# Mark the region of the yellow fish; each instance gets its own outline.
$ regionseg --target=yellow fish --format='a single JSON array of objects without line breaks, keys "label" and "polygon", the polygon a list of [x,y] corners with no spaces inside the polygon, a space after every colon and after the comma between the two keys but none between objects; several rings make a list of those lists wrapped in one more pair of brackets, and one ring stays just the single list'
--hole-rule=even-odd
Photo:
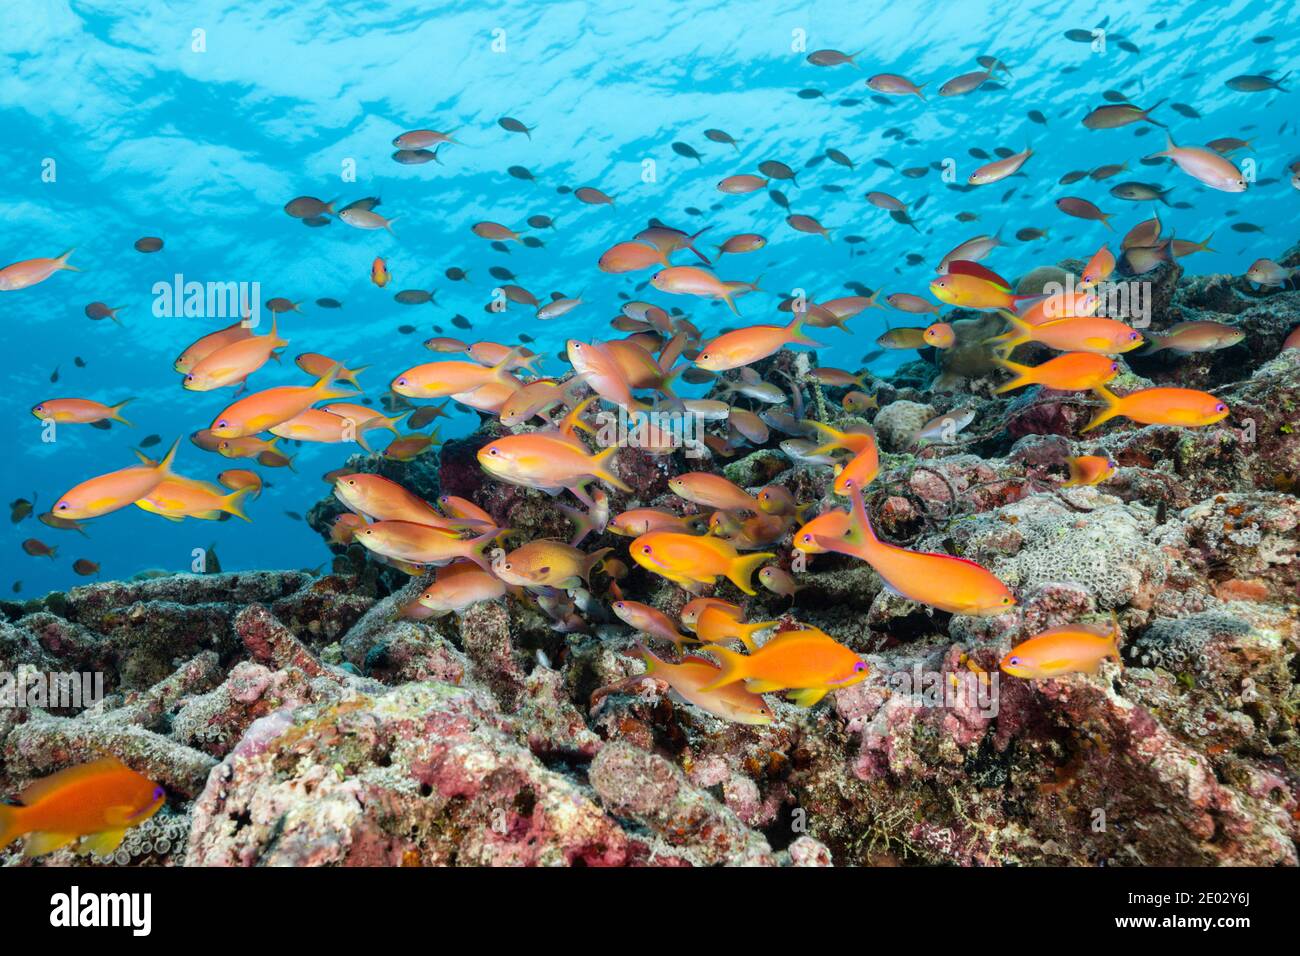
[{"label": "yellow fish", "polygon": [[630,555],[639,565],[689,590],[697,590],[699,586],[713,584],[719,576],[725,576],[745,593],[752,596],[757,593],[750,583],[751,575],[767,560],[776,556],[772,553],[762,552],[741,556],[729,542],[717,537],[658,531],[641,535],[630,543]]},{"label": "yellow fish", "polygon": [[128,506],[149,494],[164,480],[173,476],[171,468],[180,439],[177,438],[163,460],[155,465],[142,465],[123,469],[90,479],[74,487],[59,498],[50,512],[57,518],[74,520],[97,517]]},{"label": "yellow fish", "polygon": [[1096,674],[1103,659],[1110,658],[1119,663],[1118,637],[1120,633],[1118,623],[1113,618],[1109,625],[1070,624],[1047,630],[1014,647],[1000,662],[1001,669],[1009,675],[1026,679],[1042,679],[1073,673]]},{"label": "yellow fish", "polygon": [[812,707],[828,692],[862,682],[868,675],[867,663],[851,650],[815,627],[781,632],[752,654],[746,655],[712,644],[706,650],[720,659],[720,674],[714,681],[700,689],[704,692],[713,691],[744,679],[750,692],[794,691],[786,695],[800,707]]},{"label": "yellow fish", "polygon": [[20,836],[27,836],[24,852],[27,857],[42,856],[80,839],[79,851],[105,856],[114,852],[123,840],[126,830],[147,820],[161,808],[166,799],[166,791],[112,756],[69,768],[32,783],[19,796],[22,806],[0,804],[0,850]]}]

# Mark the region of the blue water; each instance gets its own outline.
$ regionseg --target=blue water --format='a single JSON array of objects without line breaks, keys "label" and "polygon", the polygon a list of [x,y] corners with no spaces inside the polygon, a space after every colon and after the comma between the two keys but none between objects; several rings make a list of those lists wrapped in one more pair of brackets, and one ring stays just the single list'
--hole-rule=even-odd
[{"label": "blue water", "polygon": [[[186,393],[170,365],[186,344],[224,321],[154,317],[152,287],[178,273],[197,281],[260,282],[263,294],[304,302],[281,323],[287,356],[253,376],[253,388],[307,382],[291,359],[306,350],[373,367],[361,380],[376,399],[396,373],[432,358],[420,345],[438,323],[447,335],[509,342],[525,331],[554,373],[568,369],[553,357],[568,337],[608,337],[621,292],[685,310],[707,334],[736,323],[723,306],[633,289],[652,274],[604,275],[594,265],[607,246],[632,236],[650,217],[716,239],[755,230],[771,240],[761,253],[723,258],[723,279],[762,278],[765,291],[739,300],[746,321],[772,317],[778,292],[800,286],[818,298],[847,294],[846,281],[923,294],[937,259],[963,239],[1002,228],[1008,244],[987,261],[1005,275],[1090,252],[1150,215],[1151,206],[1112,199],[1107,188],[1127,178],[1162,184],[1193,209],[1157,208],[1178,237],[1199,241],[1213,231],[1215,252],[1186,260],[1189,272],[1241,272],[1258,256],[1278,257],[1293,242],[1300,199],[1283,167],[1300,156],[1296,92],[1235,93],[1223,83],[1237,73],[1286,72],[1300,62],[1300,5],[1249,0],[1226,3],[931,2],[786,4],[721,2],[627,3],[336,3],[159,4],[145,0],[0,0],[0,220],[0,264],[75,249],[72,271],[0,298],[6,377],[0,421],[4,502],[36,492],[38,512],[84,478],[132,464],[132,442],[156,432],[165,442],[208,425],[232,392]],[[189,570],[192,550],[214,544],[224,568],[305,567],[328,561],[329,553],[300,515],[328,489],[318,476],[346,460],[349,445],[303,445],[295,473],[262,469],[273,486],[248,507],[254,522],[168,522],[133,507],[89,522],[89,539],[28,520],[4,527],[2,592],[20,578],[24,597],[78,583],[71,561],[90,557],[110,579],[150,568]],[[1242,196],[1209,191],[1171,167],[1143,167],[1137,160],[1163,147],[1163,131],[1146,124],[1090,133],[1078,121],[1113,88],[1145,107],[1165,97],[1155,115],[1182,145],[1229,135],[1252,139],[1260,182]],[[1021,178],[962,193],[946,188],[934,170],[914,181],[872,162],[885,157],[899,169],[955,158],[961,182],[979,164],[968,149],[1036,149]],[[722,196],[714,184],[776,158],[799,170],[799,187],[782,184],[793,211],[814,216],[832,231],[833,242],[792,231],[767,195]],[[281,210],[291,197],[380,197],[396,236],[332,225],[309,230]],[[131,395],[133,429],[64,426],[48,444],[29,408],[47,397],[82,397],[115,402]],[[584,297],[586,305],[550,323],[520,305],[496,320],[482,311],[501,264],[544,301],[553,290]],[[853,337],[827,330],[823,363],[855,368],[885,324],[918,324],[903,313],[869,312],[852,321]],[[420,127],[458,131],[440,165],[402,166],[390,160],[393,136]],[[939,99],[942,82],[973,69],[978,54],[997,54],[1013,70],[1002,90]],[[519,228],[535,213],[554,217],[556,230],[526,230],[546,245],[498,252],[468,229],[484,218]],[[884,71],[927,83],[928,102],[900,96],[878,104],[863,80]],[[1082,195],[1114,215],[1115,233],[1057,212],[1055,198]],[[184,441],[176,468],[207,480],[234,463]],[[862,200],[874,188],[916,203],[919,234]],[[1063,172],[1128,161],[1131,171],[1104,182],[1057,186]],[[862,69],[813,67],[804,55],[825,46],[855,53]],[[587,206],[556,188],[589,185],[616,196],[616,206]],[[124,306],[123,326],[87,320],[82,309],[93,300]],[[1106,17],[1107,52],[1062,37],[1065,30],[1096,28]],[[394,291],[437,288],[439,306],[399,306]],[[25,555],[19,542],[31,536],[60,547],[56,560]],[[385,256],[395,279],[386,290],[370,284],[370,262]],[[830,147],[846,153],[857,166],[805,165]],[[165,239],[161,253],[142,256],[131,245],[141,235]],[[506,115],[536,127],[530,139],[496,125]],[[1020,244],[1013,234],[1024,226],[1049,230],[1050,239]],[[445,434],[470,432],[478,416],[458,412]],[[703,137],[711,126],[732,134],[741,152]],[[454,265],[468,270],[472,283],[451,283],[442,274]],[[696,148],[703,164],[672,151],[674,141]],[[536,184],[506,174],[511,165],[529,168]],[[313,305],[322,295],[343,301],[340,311]],[[206,52],[193,52],[193,30],[205,30]],[[1260,233],[1231,232],[1231,222],[1255,223]],[[1200,120],[1175,112],[1172,102],[1194,106]],[[471,319],[471,332],[450,325],[456,312]],[[1141,50],[1120,50],[1116,34]]]}]

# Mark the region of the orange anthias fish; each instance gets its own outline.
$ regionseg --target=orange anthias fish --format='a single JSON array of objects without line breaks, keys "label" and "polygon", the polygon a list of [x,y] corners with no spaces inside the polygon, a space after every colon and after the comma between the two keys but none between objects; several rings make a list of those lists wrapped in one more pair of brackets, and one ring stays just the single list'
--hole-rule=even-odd
[{"label": "orange anthias fish", "polygon": [[373,261],[370,274],[372,282],[378,287],[382,288],[386,286],[391,279],[391,275],[389,271],[385,260],[381,257],[376,257]]},{"label": "orange anthias fish", "polygon": [[818,537],[840,537],[848,530],[852,516],[848,511],[832,510],[817,516],[795,532],[793,541],[795,549],[807,554],[825,553],[827,549],[818,543]]},{"label": "orange anthias fish", "polygon": [[726,577],[745,593],[752,596],[757,593],[751,584],[752,574],[767,560],[776,556],[772,553],[763,552],[741,556],[731,544],[720,538],[709,535],[699,536],[670,532],[651,532],[634,539],[629,546],[630,554],[637,564],[689,590],[698,590],[699,586],[712,584],[720,577]]},{"label": "orange anthias fish", "polygon": [[715,607],[706,607],[699,613],[695,627],[695,632],[700,640],[710,644],[723,642],[729,640],[738,640],[749,650],[755,650],[754,634],[777,626],[780,622],[773,620],[745,623],[738,619],[726,609]]},{"label": "orange anthias fish", "polygon": [[399,484],[379,475],[364,473],[353,473],[340,476],[334,481],[334,495],[355,513],[375,521],[401,521],[427,525],[454,531],[469,527],[486,529],[494,526],[490,520],[484,525],[454,516],[449,518],[438,512],[432,505],[415,495]]},{"label": "orange anthias fish", "polygon": [[633,490],[608,470],[618,449],[613,445],[593,455],[578,440],[564,436],[557,431],[509,435],[496,439],[479,450],[477,459],[484,470],[499,480],[544,491],[553,495],[566,488],[589,508],[594,504],[582,487],[594,478],[629,494]]},{"label": "orange anthias fish", "polygon": [[492,561],[492,572],[507,583],[520,587],[537,588],[550,587],[564,589],[586,586],[592,572],[613,549],[604,548],[589,554],[558,540],[541,539],[531,541]]},{"label": "orange anthias fish", "polygon": [[743,619],[744,615],[743,609],[735,603],[718,598],[710,597],[700,597],[692,600],[685,605],[679,615],[683,626],[694,632],[700,615],[709,608],[717,608],[737,620]]},{"label": "orange anthias fish", "polygon": [[246,383],[248,376],[259,369],[274,356],[278,359],[275,350],[288,344],[288,340],[280,338],[277,329],[277,319],[273,317],[271,331],[266,335],[243,338],[222,347],[200,360],[185,376],[182,382],[183,387],[192,391],[207,391],[240,383]]},{"label": "orange anthias fish", "polygon": [[610,606],[617,617],[629,626],[640,632],[661,640],[672,643],[679,648],[685,643],[690,643],[693,639],[679,631],[670,617],[659,610],[643,603],[621,599]]},{"label": "orange anthias fish", "polygon": [[798,316],[787,326],[763,325],[750,326],[724,333],[704,345],[694,362],[698,367],[713,372],[727,371],[754,363],[775,353],[787,344],[799,344],[815,348],[824,347],[803,334],[803,316]]},{"label": "orange anthias fish", "polygon": [[1171,425],[1187,427],[1204,427],[1226,418],[1230,414],[1227,404],[1212,394],[1192,389],[1169,387],[1159,387],[1142,390],[1120,397],[1103,386],[1093,390],[1108,403],[1080,432],[1086,432],[1117,416],[1127,417],[1142,424]]},{"label": "orange anthias fish", "polygon": [[22,806],[0,805],[0,850],[19,837],[26,835],[24,852],[27,857],[43,856],[80,839],[79,851],[105,856],[114,852],[123,840],[126,830],[147,820],[161,808],[166,799],[166,791],[112,756],[63,770],[31,784],[19,796]]},{"label": "orange anthias fish", "polygon": [[1116,259],[1109,249],[1107,244],[1103,244],[1086,265],[1081,276],[1080,288],[1091,289],[1101,282],[1106,280],[1113,273],[1116,263]]},{"label": "orange anthias fish", "polygon": [[230,344],[253,336],[252,327],[241,320],[227,327],[208,334],[193,342],[174,362],[174,370],[181,373],[188,373],[201,361],[218,350]]},{"label": "orange anthias fish", "polygon": [[720,668],[710,660],[696,656],[687,656],[678,665],[663,661],[644,648],[637,647],[646,664],[645,674],[663,680],[681,698],[715,716],[731,722],[754,725],[765,725],[773,722],[773,714],[763,698],[751,692],[737,682],[707,692],[703,688],[717,681],[721,674]]},{"label": "orange anthias fish", "polygon": [[739,290],[738,285],[753,285],[730,282],[719,279],[715,274],[703,268],[692,266],[671,266],[657,272],[650,280],[650,284],[659,291],[675,294],[691,295],[724,300],[734,314],[740,315],[733,299]]},{"label": "orange anthias fish", "polygon": [[753,496],[723,476],[706,472],[691,472],[672,477],[668,483],[670,490],[683,499],[707,507],[726,510],[746,510],[759,513],[761,504]]},{"label": "orange anthias fish", "polygon": [[985,616],[1003,613],[1015,605],[1016,601],[1008,588],[993,574],[975,562],[945,554],[911,551],[881,541],[872,529],[860,489],[851,490],[853,506],[848,530],[839,537],[816,535],[816,542],[827,550],[852,555],[870,564],[880,576],[889,590],[905,598],[956,614]]},{"label": "orange anthias fish", "polygon": [[995,389],[995,393],[1000,394],[1029,385],[1040,385],[1053,389],[1065,391],[1081,391],[1093,389],[1106,384],[1119,374],[1119,364],[1109,356],[1086,352],[1072,352],[1057,356],[1037,366],[1026,366],[1000,357],[995,359],[1001,366],[1014,374],[1014,378]]},{"label": "orange anthias fish", "polygon": [[1070,477],[1061,487],[1070,487],[1096,485],[1112,477],[1118,468],[1116,462],[1107,455],[1090,455],[1088,456],[1072,456],[1067,459]]},{"label": "orange anthias fish", "polygon": [[447,564],[456,559],[469,559],[487,571],[491,569],[482,554],[499,532],[493,529],[475,538],[461,538],[457,532],[422,524],[402,521],[379,521],[357,529],[353,538],[369,550],[388,558],[414,566]]},{"label": "orange anthias fish", "polygon": [[792,691],[786,695],[799,707],[812,707],[829,692],[861,682],[868,676],[867,663],[851,650],[816,628],[805,628],[781,632],[752,654],[746,655],[712,644],[706,650],[720,660],[720,674],[714,681],[700,689],[707,692],[744,680],[752,693]]},{"label": "orange anthias fish", "polygon": [[702,515],[679,515],[663,509],[655,508],[638,508],[620,513],[610,523],[607,530],[620,536],[636,537],[652,531],[674,531],[682,533],[703,534],[708,530],[707,520]]},{"label": "orange anthias fish", "polygon": [[0,269],[0,291],[15,291],[40,283],[59,270],[80,271],[77,267],[68,264],[67,260],[74,250],[69,249],[56,258],[38,258],[17,262]]},{"label": "orange anthias fish", "polygon": [[1002,312],[1003,316],[1013,327],[1011,331],[987,341],[991,344],[995,344],[1007,354],[1018,345],[1030,342],[1037,342],[1061,351],[1090,352],[1105,355],[1121,354],[1140,347],[1144,341],[1142,334],[1124,323],[1108,317],[1079,317],[1059,319],[1032,326],[1010,312]]},{"label": "orange anthias fish", "polygon": [[308,408],[288,420],[269,427],[270,432],[278,437],[297,441],[323,443],[355,442],[366,451],[371,451],[362,434],[363,429],[353,420],[316,408]]},{"label": "orange anthias fish", "polygon": [[336,366],[311,386],[279,386],[248,395],[229,406],[215,418],[209,430],[213,436],[220,438],[234,438],[252,436],[294,418],[319,401],[351,397],[358,393],[337,389],[333,382],[339,370]]},{"label": "orange anthias fish", "polygon": [[417,599],[419,604],[431,612],[430,616],[439,617],[452,613],[458,613],[477,603],[493,600],[504,595],[506,591],[505,584],[494,575],[481,569],[473,561],[459,560],[438,569],[434,583],[428,586]]},{"label": "orange anthias fish", "polygon": [[[164,478],[154,489],[135,502],[136,506],[146,511],[160,515],[174,521],[179,521],[188,516],[208,520],[218,520],[226,513],[246,521],[250,520],[242,509],[242,500],[253,491],[252,486],[236,489],[228,494],[218,484],[177,476]],[[152,460],[137,452],[144,465],[154,465]]]},{"label": "orange anthias fish", "polygon": [[33,407],[32,414],[41,421],[53,420],[57,423],[78,423],[87,424],[112,419],[128,426],[133,424],[121,416],[121,409],[133,400],[129,398],[111,406],[92,400],[68,398],[47,400]]},{"label": "orange anthias fish", "polygon": [[157,465],[141,465],[123,469],[90,479],[74,487],[59,498],[50,512],[58,518],[75,520],[97,517],[126,507],[146,496],[164,480],[174,476],[171,468],[179,442],[177,438],[166,455]]},{"label": "orange anthias fish", "polygon": [[514,350],[497,364],[487,367],[476,362],[453,360],[428,363],[412,367],[392,380],[390,387],[394,393],[409,398],[433,398],[464,395],[489,385],[498,385],[506,388],[501,405],[524,384],[509,373],[508,369],[518,356]]},{"label": "orange anthias fish", "polygon": [[1044,679],[1072,673],[1095,674],[1106,657],[1120,662],[1118,639],[1120,635],[1118,623],[1113,620],[1109,625],[1070,624],[1050,629],[1018,645],[1003,658],[1000,664],[1002,670],[1009,675],[1026,679]]}]

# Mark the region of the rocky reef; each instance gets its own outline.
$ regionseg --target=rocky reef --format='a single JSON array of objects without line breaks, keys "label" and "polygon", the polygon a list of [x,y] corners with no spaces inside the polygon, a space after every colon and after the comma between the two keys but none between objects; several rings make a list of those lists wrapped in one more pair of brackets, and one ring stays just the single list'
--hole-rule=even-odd
[{"label": "rocky reef", "polygon": [[[603,610],[612,579],[598,571],[585,629],[560,633],[532,602],[515,594],[445,618],[406,619],[399,612],[426,583],[369,562],[359,545],[337,546],[330,573],[255,571],[97,583],[23,603],[0,602],[0,671],[102,672],[107,698],[95,708],[0,708],[0,794],[96,754],[111,753],[167,788],[168,803],[108,860],[63,852],[24,862],[17,844],[0,857],[5,864],[266,865],[1296,865],[1300,838],[1300,499],[1300,349],[1278,350],[1300,319],[1300,291],[1256,290],[1238,277],[1186,276],[1167,263],[1155,275],[1154,331],[1194,318],[1228,322],[1247,333],[1236,347],[1197,355],[1128,355],[1118,385],[1179,384],[1214,390],[1233,410],[1228,420],[1200,430],[1117,422],[1080,437],[1092,399],[1033,387],[1001,397],[992,391],[1004,376],[959,348],[872,384],[882,410],[870,413],[884,454],[868,500],[891,541],[978,560],[1017,592],[1016,614],[956,618],[889,594],[868,565],[833,553],[813,555],[799,572],[796,598],[718,588],[756,619],[798,617],[865,655],[872,676],[807,711],[770,696],[776,719],[766,727],[727,723],[671,696],[635,654],[636,635]],[[469,498],[523,538],[567,537],[573,529],[548,496],[485,479],[473,456],[497,424],[407,464],[357,456],[351,468],[380,471],[430,501],[443,492]],[[1113,612],[1122,630],[1122,662],[1095,674],[1025,682],[997,670],[1013,643],[1046,627]],[[786,484],[800,501],[832,501],[829,468],[793,462],[771,442],[717,463],[740,485]],[[635,492],[611,494],[614,513],[633,504],[678,506],[665,481],[700,462],[623,450],[617,471]],[[911,449],[905,438],[930,417],[962,406],[975,410],[974,424],[954,442]],[[634,566],[617,584],[623,594],[674,614],[688,595]],[[1108,453],[1120,468],[1103,486],[1062,489],[1068,454]],[[812,386],[811,414],[836,422],[842,390]],[[327,497],[307,517],[325,537],[342,504]],[[626,539],[606,533],[583,542],[626,558]],[[981,318],[956,316],[960,337],[986,334]],[[758,369],[792,369],[788,351]],[[787,535],[776,563],[795,563]]]}]

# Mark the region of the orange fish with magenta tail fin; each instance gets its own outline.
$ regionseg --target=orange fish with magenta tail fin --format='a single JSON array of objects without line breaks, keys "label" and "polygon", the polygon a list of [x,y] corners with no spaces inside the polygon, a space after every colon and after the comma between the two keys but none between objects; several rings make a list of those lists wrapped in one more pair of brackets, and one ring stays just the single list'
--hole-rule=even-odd
[{"label": "orange fish with magenta tail fin", "polygon": [[870,523],[860,489],[850,490],[853,504],[848,530],[837,537],[816,536],[817,543],[827,550],[852,555],[869,563],[880,576],[889,590],[905,598],[955,614],[986,616],[1003,613],[1015,605],[1016,601],[1008,588],[993,574],[975,562],[945,554],[912,551],[883,542],[876,535]]}]

